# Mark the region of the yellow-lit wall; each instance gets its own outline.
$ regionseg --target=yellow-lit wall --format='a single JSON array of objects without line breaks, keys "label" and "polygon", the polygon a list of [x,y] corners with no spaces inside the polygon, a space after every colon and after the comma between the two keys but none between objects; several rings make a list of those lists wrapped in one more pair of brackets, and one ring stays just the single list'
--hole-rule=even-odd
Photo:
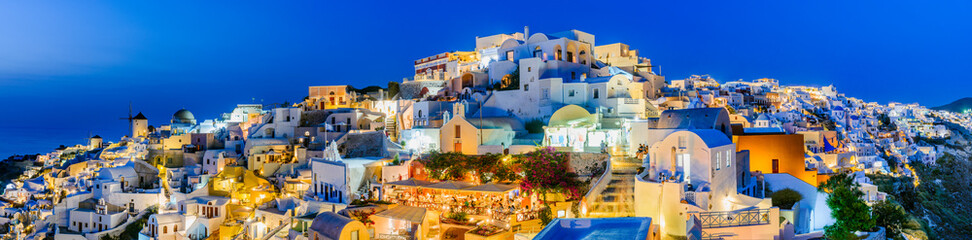
[{"label": "yellow-lit wall", "polygon": [[[326,109],[345,108],[350,107],[351,101],[347,91],[347,85],[338,85],[334,86],[309,86],[309,100],[314,100],[315,109]],[[323,104],[323,108],[319,105]],[[335,99],[332,102],[331,98]]]},{"label": "yellow-lit wall", "polygon": [[[460,152],[464,154],[473,155],[478,154],[478,146],[480,145],[478,131],[471,123],[460,117],[454,118],[440,128],[440,142],[441,152]],[[455,142],[460,140],[462,149],[455,149]],[[460,138],[456,138],[456,126],[459,125],[460,135],[459,133]]]},{"label": "yellow-lit wall", "polygon": [[369,239],[369,234],[367,228],[364,224],[359,221],[352,221],[343,227],[341,234],[340,240],[350,240],[353,232],[356,231],[358,236],[357,239],[364,240]]},{"label": "yellow-lit wall", "polygon": [[147,119],[136,119],[132,120],[132,131],[133,137],[146,137],[148,134],[148,126]]},{"label": "yellow-lit wall", "polygon": [[760,171],[764,173],[773,173],[772,159],[778,159],[778,163],[779,173],[787,173],[812,185],[817,187],[817,174],[816,170],[806,170],[804,151],[804,137],[800,134],[769,134],[767,135],[750,135],[734,136],[733,139],[736,144],[736,151],[748,150],[750,153],[750,171]]}]

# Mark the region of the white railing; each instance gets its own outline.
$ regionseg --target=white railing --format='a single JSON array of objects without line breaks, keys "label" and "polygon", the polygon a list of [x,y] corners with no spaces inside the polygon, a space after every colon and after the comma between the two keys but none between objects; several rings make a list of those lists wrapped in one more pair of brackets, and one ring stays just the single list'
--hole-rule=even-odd
[{"label": "white railing", "polygon": [[750,209],[752,210],[709,212],[691,212],[688,214],[698,217],[701,221],[701,226],[703,229],[710,228],[733,227],[738,226],[744,226],[770,224],[771,223],[770,214],[771,209]]},{"label": "white railing", "polygon": [[383,234],[378,234],[375,239],[386,240],[412,240],[412,237],[407,235],[393,234],[387,234],[381,233]]},{"label": "white railing", "polygon": [[696,192],[692,191],[686,191],[685,193],[684,191],[684,195],[683,199],[693,204],[698,204],[696,200]]},{"label": "white railing", "polygon": [[292,222],[293,222],[292,218],[288,218],[287,222],[283,224],[281,224],[273,229],[272,229],[266,234],[262,237],[258,239],[262,240],[266,240],[269,239],[273,236],[277,235],[277,233],[283,229],[288,228],[289,228]]},{"label": "white railing", "polygon": [[605,190],[608,184],[611,180],[613,176],[612,173],[612,167],[611,158],[609,157],[605,162],[605,168],[604,172],[600,178],[591,187],[589,191],[584,198],[585,204],[588,209],[588,215],[592,209],[591,209],[601,193]]}]

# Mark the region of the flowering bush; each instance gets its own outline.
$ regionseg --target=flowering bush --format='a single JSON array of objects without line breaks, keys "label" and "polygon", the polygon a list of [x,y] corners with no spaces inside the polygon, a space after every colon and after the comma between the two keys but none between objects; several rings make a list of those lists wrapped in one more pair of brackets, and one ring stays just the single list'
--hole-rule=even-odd
[{"label": "flowering bush", "polygon": [[374,221],[370,219],[370,216],[375,214],[376,210],[374,209],[369,210],[371,211],[366,210],[350,211],[349,213],[352,219],[357,220],[361,222],[367,226],[372,226],[374,223]]},{"label": "flowering bush", "polygon": [[547,147],[519,156],[517,162],[522,173],[522,177],[520,185],[523,190],[529,192],[536,192],[541,194],[550,193],[563,193],[568,200],[580,199],[581,195],[580,190],[582,184],[577,178],[577,174],[568,171],[568,156],[566,153],[556,152],[551,147]]}]

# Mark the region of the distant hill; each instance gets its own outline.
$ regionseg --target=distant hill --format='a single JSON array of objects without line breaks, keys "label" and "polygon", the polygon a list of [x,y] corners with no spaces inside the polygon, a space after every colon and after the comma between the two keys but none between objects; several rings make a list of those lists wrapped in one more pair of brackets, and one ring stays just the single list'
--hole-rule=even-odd
[{"label": "distant hill", "polygon": [[972,97],[966,97],[945,105],[940,106],[931,108],[931,109],[936,110],[943,110],[960,113],[964,111],[972,109]]}]

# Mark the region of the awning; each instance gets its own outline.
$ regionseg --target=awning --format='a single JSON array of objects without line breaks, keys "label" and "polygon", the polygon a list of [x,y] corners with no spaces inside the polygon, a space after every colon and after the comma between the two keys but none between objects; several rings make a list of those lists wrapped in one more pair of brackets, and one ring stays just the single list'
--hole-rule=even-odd
[{"label": "awning", "polygon": [[423,188],[437,189],[444,190],[459,190],[467,188],[474,186],[474,184],[472,183],[465,182],[461,182],[449,180],[450,181],[446,181],[440,182],[425,186]]},{"label": "awning", "polygon": [[404,220],[415,223],[422,223],[425,217],[426,213],[426,209],[425,208],[400,205],[395,207],[394,207],[376,214],[374,215],[376,216],[394,219]]},{"label": "awning", "polygon": [[518,187],[515,185],[489,183],[489,184],[480,185],[462,189],[462,191],[488,192],[495,193],[502,193],[506,192],[511,191]]},{"label": "awning", "polygon": [[419,180],[417,180],[413,178],[409,178],[409,179],[392,182],[385,183],[385,185],[407,186],[416,187],[424,186],[432,184],[431,183],[431,182]]}]

